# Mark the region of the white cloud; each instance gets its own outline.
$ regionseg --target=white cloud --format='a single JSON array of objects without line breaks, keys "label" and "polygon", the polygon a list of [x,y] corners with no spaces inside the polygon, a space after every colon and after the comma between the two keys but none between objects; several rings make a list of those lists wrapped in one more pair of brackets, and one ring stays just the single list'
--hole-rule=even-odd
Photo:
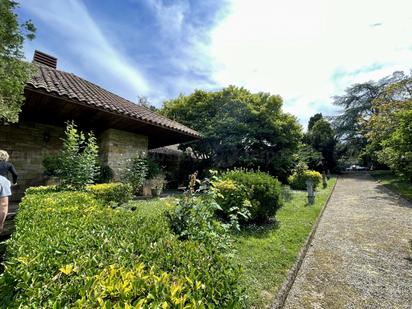
[{"label": "white cloud", "polygon": [[[190,94],[195,89],[204,89],[206,90],[215,89],[219,86],[210,79],[214,67],[214,62],[211,56],[211,47],[209,43],[210,34],[208,29],[214,25],[206,25],[209,27],[200,26],[198,22],[193,15],[193,7],[188,0],[163,1],[161,0],[145,0],[154,13],[156,20],[156,25],[160,28],[158,39],[163,48],[169,51],[167,60],[169,65],[179,74],[174,76],[167,85],[159,85],[158,94],[152,97],[155,101],[160,102],[171,98],[166,96],[171,94],[161,88],[164,86],[173,86],[175,93],[179,93]],[[206,15],[212,12],[205,12]]]},{"label": "white cloud", "polygon": [[166,35],[173,35],[173,36],[177,33],[181,32],[185,16],[189,8],[189,4],[185,1],[176,1],[170,5],[166,5],[160,0],[148,0],[148,2],[156,14],[157,20],[163,34]]},{"label": "white cloud", "polygon": [[[136,63],[132,63],[130,59],[125,55],[119,52],[119,49],[112,45],[103,32],[91,17],[83,3],[78,0],[73,0],[47,1],[47,6],[43,0],[25,0],[22,4],[22,9],[28,11],[30,15],[39,19],[46,24],[49,30],[45,29],[38,29],[39,35],[46,31],[54,31],[61,36],[61,43],[72,56],[64,59],[66,68],[78,68],[82,71],[95,73],[97,67],[99,72],[107,72],[110,76],[110,80],[106,79],[104,75],[96,76],[95,82],[102,82],[107,89],[116,90],[132,100],[136,100],[138,95],[150,95],[151,90],[142,72],[138,71]],[[33,48],[41,43],[36,40],[28,46]],[[76,69],[75,73],[80,74]],[[48,45],[46,41],[42,43]]]},{"label": "white cloud", "polygon": [[266,91],[281,95],[285,100],[285,110],[298,116],[304,125],[310,116],[316,112],[332,113],[334,108],[331,104],[330,96],[339,94],[352,83],[379,78],[389,74],[396,70],[409,70],[412,56],[410,29],[412,29],[412,2],[408,0],[379,1],[373,0],[349,0],[345,1],[333,0],[291,0],[287,1],[275,0],[237,0],[231,2],[231,13],[212,32],[212,55],[220,68],[214,73],[214,78],[223,86],[230,84],[244,86],[254,91]]}]

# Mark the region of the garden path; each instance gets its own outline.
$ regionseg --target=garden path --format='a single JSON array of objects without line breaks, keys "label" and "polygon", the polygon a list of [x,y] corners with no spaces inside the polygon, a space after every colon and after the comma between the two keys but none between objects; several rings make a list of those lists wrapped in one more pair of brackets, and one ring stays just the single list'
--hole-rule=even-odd
[{"label": "garden path", "polygon": [[347,174],[339,178],[333,194],[320,222],[311,246],[287,298],[284,308],[412,308],[412,204],[393,193],[374,180],[369,174],[364,172]]}]

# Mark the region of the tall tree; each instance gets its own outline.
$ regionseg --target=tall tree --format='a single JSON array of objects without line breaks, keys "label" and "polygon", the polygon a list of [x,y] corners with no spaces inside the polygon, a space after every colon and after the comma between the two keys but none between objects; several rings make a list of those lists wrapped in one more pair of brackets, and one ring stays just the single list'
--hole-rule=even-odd
[{"label": "tall tree", "polygon": [[263,93],[254,94],[243,88],[231,86],[220,91],[210,92],[199,90],[188,96],[180,96],[176,99],[165,102],[161,112],[165,115],[197,130],[203,134],[204,138],[200,141],[189,145],[199,157],[208,159],[213,166],[225,168],[238,166],[252,168],[259,168],[285,178],[292,166],[293,160],[292,156],[296,151],[302,136],[301,128],[296,118],[282,111],[282,97]]},{"label": "tall tree", "polygon": [[348,157],[356,157],[364,151],[367,144],[367,137],[366,139],[367,128],[365,125],[370,118],[375,112],[373,106],[373,101],[381,95],[387,86],[397,81],[404,79],[405,75],[401,72],[395,72],[392,76],[386,77],[378,81],[371,81],[353,85],[346,90],[344,95],[334,97],[334,104],[343,108],[342,113],[336,117],[333,122],[337,137],[344,146]]},{"label": "tall tree", "polygon": [[310,131],[313,127],[316,122],[321,119],[323,119],[323,117],[322,113],[318,113],[314,115],[309,119],[308,126],[308,131]]},{"label": "tall tree", "polygon": [[306,139],[309,144],[317,151],[321,153],[323,157],[326,162],[326,166],[330,169],[334,168],[336,164],[335,151],[336,142],[335,138],[335,134],[330,123],[322,117],[317,116],[318,120],[312,124],[313,125],[306,135]]},{"label": "tall tree", "polygon": [[33,68],[28,63],[24,61],[23,48],[23,43],[26,38],[30,40],[34,38],[35,28],[31,21],[27,21],[21,26],[18,21],[17,16],[14,12],[18,5],[17,2],[9,0],[0,0],[0,122],[17,122],[19,113],[24,101],[23,93],[25,84]]},{"label": "tall tree", "polygon": [[370,151],[374,151],[378,161],[388,166],[394,171],[408,178],[412,181],[412,76],[402,75],[402,79],[392,83],[385,88],[380,95],[373,102],[373,108],[375,112],[369,119],[367,123],[368,130],[367,135]]}]

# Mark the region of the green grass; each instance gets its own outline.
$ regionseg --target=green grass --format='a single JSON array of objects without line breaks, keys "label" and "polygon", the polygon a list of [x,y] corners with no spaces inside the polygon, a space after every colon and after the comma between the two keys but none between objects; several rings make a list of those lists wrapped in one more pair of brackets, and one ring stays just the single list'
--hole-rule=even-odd
[{"label": "green grass", "polygon": [[385,186],[399,194],[405,198],[412,202],[412,183],[395,175],[390,171],[386,170],[379,170],[377,171],[371,171],[370,174]]},{"label": "green grass", "polygon": [[237,252],[235,256],[239,263],[243,266],[244,272],[242,276],[242,283],[246,288],[249,308],[263,308],[273,302],[279,289],[280,289],[287,276],[288,272],[294,264],[298,255],[330,193],[337,178],[333,178],[329,180],[327,189],[317,189],[315,205],[310,206],[306,206],[307,198],[306,192],[302,191],[291,191],[291,198],[277,213],[276,218],[276,222],[262,226],[253,226],[248,228],[235,236],[236,240],[235,245]]}]

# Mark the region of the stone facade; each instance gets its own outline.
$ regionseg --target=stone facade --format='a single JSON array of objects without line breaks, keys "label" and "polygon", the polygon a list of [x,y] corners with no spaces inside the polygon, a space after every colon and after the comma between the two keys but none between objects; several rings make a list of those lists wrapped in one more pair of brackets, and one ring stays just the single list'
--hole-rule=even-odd
[{"label": "stone facade", "polygon": [[[12,201],[17,201],[23,196],[25,189],[31,186],[37,186],[45,183],[45,178],[43,174],[43,159],[48,155],[58,152],[62,146],[62,139],[64,136],[64,128],[36,123],[22,122],[18,124],[0,126],[0,149],[6,150],[10,156],[10,161],[14,164],[19,175],[18,186],[13,187],[13,194]],[[100,155],[102,162],[110,166],[113,170],[115,175],[115,179],[119,179],[123,170],[127,165],[129,160],[142,153],[147,154],[148,148],[148,137],[146,136],[113,129],[109,129],[97,136],[100,148]]]},{"label": "stone facade", "polygon": [[143,135],[112,129],[108,129],[102,133],[99,139],[100,141],[100,149],[102,162],[104,162],[111,167],[114,173],[114,177],[117,181],[131,160],[137,156],[146,156],[148,151],[148,137]]},{"label": "stone facade", "polygon": [[62,145],[62,138],[64,134],[63,128],[36,123],[29,123],[25,122],[23,123],[0,126],[0,149],[6,150],[10,156],[10,161],[14,164],[19,175],[18,185],[12,188],[13,192],[12,201],[19,200],[23,195],[26,187],[42,185],[44,183],[43,168],[42,164],[44,157],[59,150]]}]

